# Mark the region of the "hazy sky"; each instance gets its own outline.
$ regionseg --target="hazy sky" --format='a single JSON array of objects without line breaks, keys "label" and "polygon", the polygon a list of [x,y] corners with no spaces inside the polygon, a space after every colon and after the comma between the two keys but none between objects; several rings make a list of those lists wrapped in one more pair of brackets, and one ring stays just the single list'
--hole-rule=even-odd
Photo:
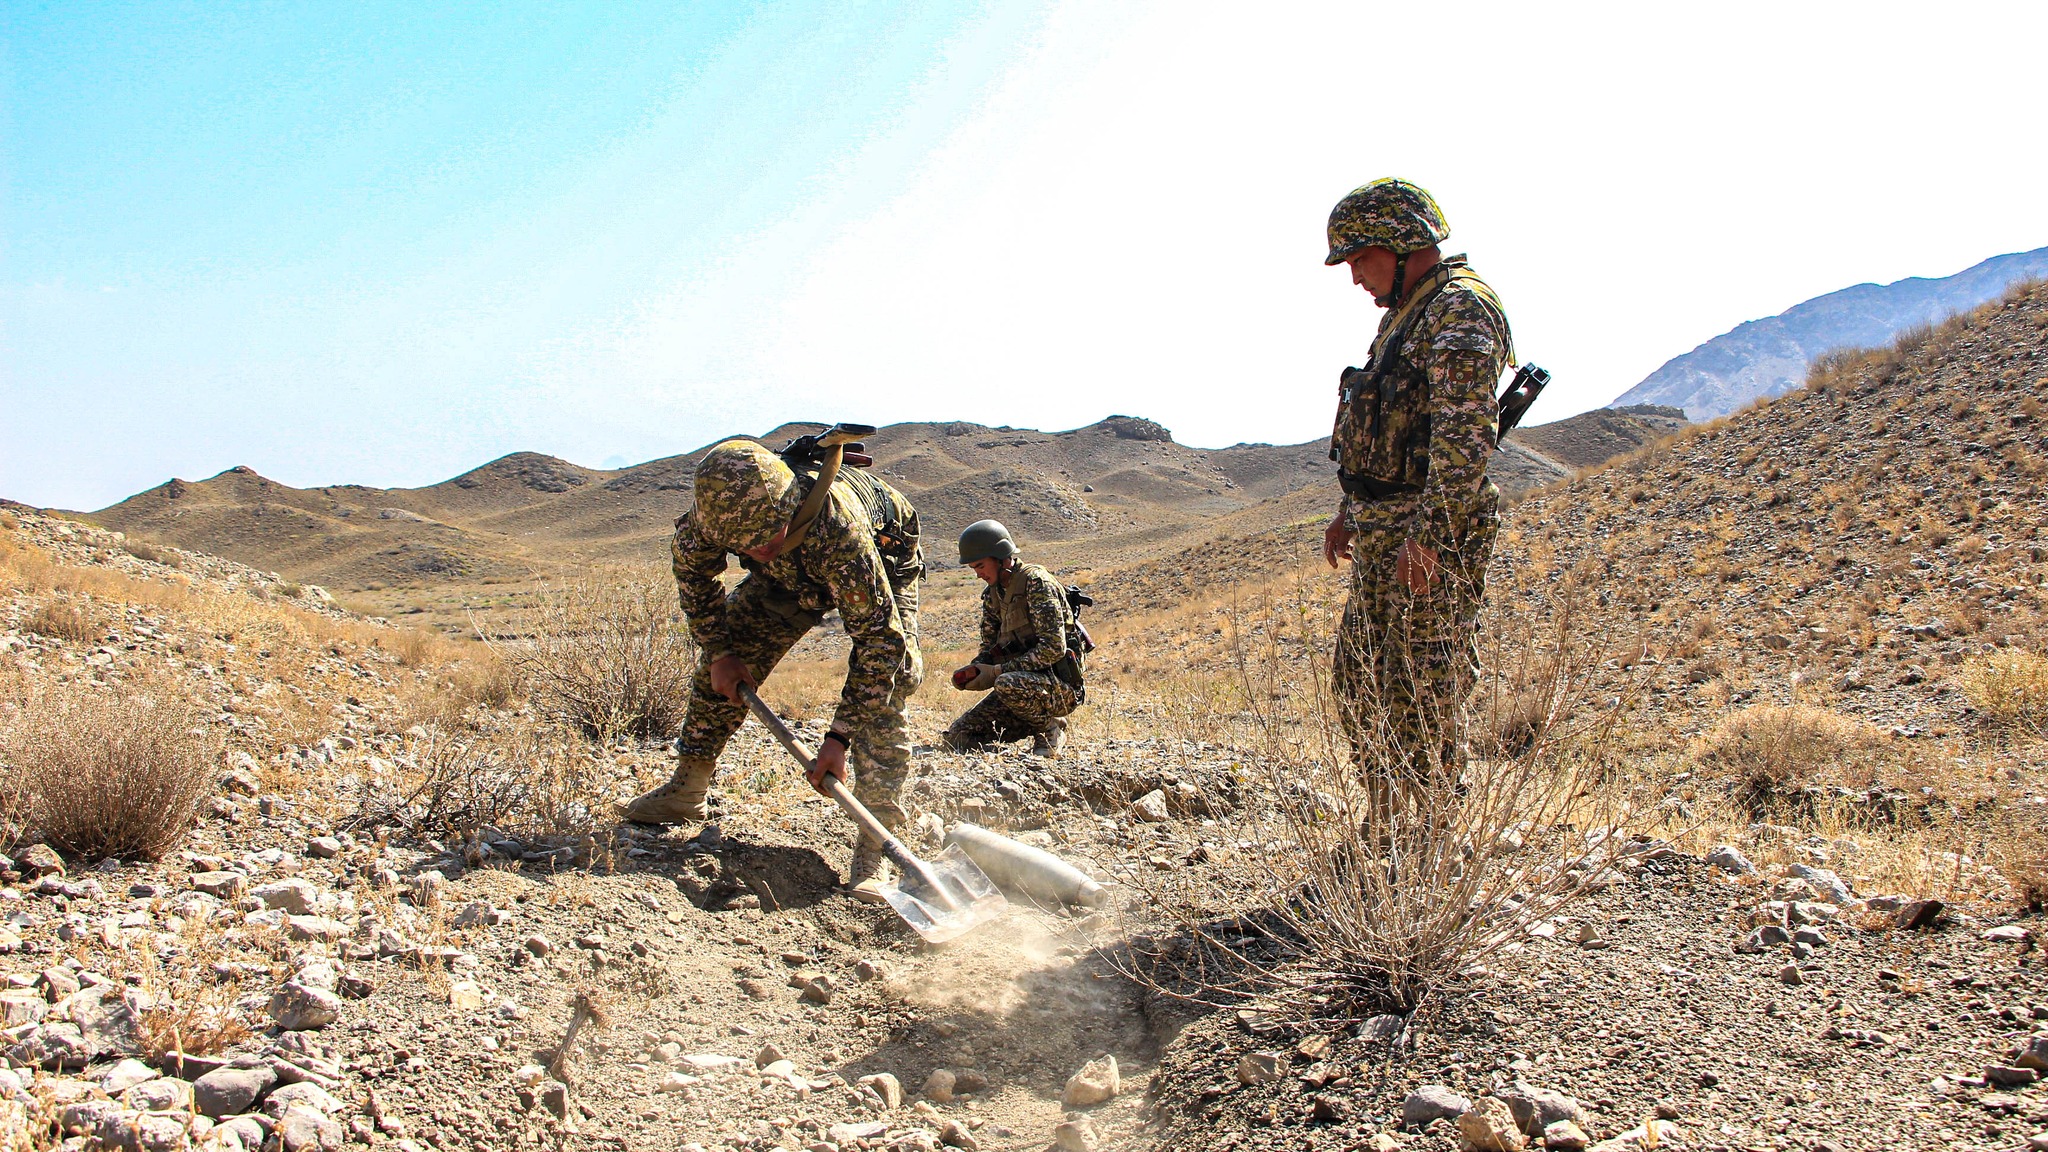
[{"label": "hazy sky", "polygon": [[959,419],[1056,429],[1119,413],[1157,418],[1186,443],[1297,442],[1327,433],[1338,370],[1362,359],[1378,313],[1321,255],[1328,208],[1352,186],[1388,173],[1425,183],[1447,209],[1452,240],[1501,291],[1522,353],[1556,373],[1536,420],[1604,404],[1662,363],[1737,324],[1852,283],[1950,274],[1994,254],[2048,245],[2048,165],[2036,139],[2048,5],[1815,3],[1680,5],[1103,3],[837,4],[0,3],[0,495],[38,504],[96,508],[175,475],[195,480],[240,462],[290,484],[429,484],[506,452],[531,448],[590,465],[640,461],[793,419]]}]

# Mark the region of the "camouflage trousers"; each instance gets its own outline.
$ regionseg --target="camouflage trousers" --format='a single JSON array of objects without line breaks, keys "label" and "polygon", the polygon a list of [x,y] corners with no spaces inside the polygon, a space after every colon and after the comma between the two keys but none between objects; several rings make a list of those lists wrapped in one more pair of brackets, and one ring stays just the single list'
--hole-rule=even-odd
[{"label": "camouflage trousers", "polygon": [[1477,618],[1484,594],[1484,579],[1498,527],[1497,502],[1489,500],[1454,529],[1454,542],[1437,542],[1440,567],[1430,588],[1418,596],[1397,579],[1396,566],[1412,504],[1399,500],[1366,504],[1355,510],[1351,583],[1336,642],[1333,687],[1345,731],[1377,808],[1406,806],[1420,792],[1456,787],[1466,762],[1466,705],[1478,673]]},{"label": "camouflage trousers", "polygon": [[[877,724],[850,733],[849,773],[852,793],[890,829],[900,829],[907,820],[899,801],[909,773],[911,743],[905,712],[907,701],[922,681],[923,666],[918,633],[918,567],[901,580],[891,579],[891,588],[907,642],[905,664],[899,669],[888,704]],[[823,621],[822,614],[805,610],[776,585],[749,575],[726,598],[725,617],[733,651],[757,680],[766,682],[771,671],[798,640]],[[733,704],[711,691],[708,659],[699,657],[685,719],[678,731],[677,752],[679,759],[716,759],[747,716],[746,706]]]},{"label": "camouflage trousers", "polygon": [[961,750],[997,742],[1008,742],[1049,731],[1054,720],[1074,712],[1080,700],[1077,690],[1049,672],[1021,671],[1002,672],[985,698],[960,716],[948,729],[944,738],[950,747]]}]

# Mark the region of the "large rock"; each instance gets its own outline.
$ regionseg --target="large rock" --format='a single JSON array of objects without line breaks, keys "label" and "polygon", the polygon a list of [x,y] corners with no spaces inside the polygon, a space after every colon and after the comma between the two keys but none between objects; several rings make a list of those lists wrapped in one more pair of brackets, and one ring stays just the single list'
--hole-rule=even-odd
[{"label": "large rock", "polygon": [[343,1110],[345,1106],[343,1102],[318,1085],[310,1082],[286,1083],[272,1090],[263,1102],[262,1111],[274,1117],[279,1117],[292,1108],[305,1108],[327,1116]]},{"label": "large rock", "polygon": [[147,1112],[176,1110],[190,1113],[193,1100],[193,1087],[188,1081],[172,1078],[158,1078],[135,1085],[121,1095],[122,1103],[127,1107]]},{"label": "large rock", "polygon": [[1552,1090],[1534,1088],[1522,1082],[1517,1082],[1509,1088],[1494,1094],[1510,1107],[1519,1130],[1530,1136],[1541,1136],[1550,1125],[1567,1119],[1582,1127],[1591,1122],[1577,1099]]},{"label": "large rock", "polygon": [[140,1032],[137,1012],[121,988],[114,985],[99,985],[81,990],[64,1001],[69,1017],[79,1028],[89,1050],[95,1058],[133,1054],[140,1049]]},{"label": "large rock", "polygon": [[1856,900],[1848,885],[1833,871],[1804,864],[1795,863],[1788,868],[1792,875],[1806,882],[1836,905],[1848,905]]},{"label": "large rock", "polygon": [[876,1073],[860,1077],[857,1083],[874,1091],[884,1104],[885,1108],[892,1111],[902,1106],[903,1094],[901,1084],[897,1077],[890,1073]]},{"label": "large rock", "polygon": [[61,1021],[42,1025],[9,1047],[8,1056],[20,1064],[45,1068],[67,1068],[82,1067],[91,1059],[91,1051],[80,1028],[76,1024]]},{"label": "large rock", "polygon": [[1466,1152],[1516,1152],[1525,1147],[1527,1140],[1507,1102],[1491,1095],[1480,1099],[1456,1119],[1462,1147]]},{"label": "large rock", "polygon": [[15,865],[27,878],[33,879],[48,875],[61,876],[65,874],[65,867],[61,857],[48,844],[37,844],[29,847],[16,858]]},{"label": "large rock", "polygon": [[1706,856],[1706,864],[1733,875],[1747,875],[1755,873],[1756,867],[1733,845],[1723,844],[1712,849]]},{"label": "large rock", "polygon": [[262,902],[266,908],[280,910],[290,915],[312,915],[318,910],[318,889],[312,882],[302,879],[294,878],[258,886],[249,893]]},{"label": "large rock", "polygon": [[1092,1107],[1114,1098],[1120,1090],[1120,1073],[1115,1057],[1107,1054],[1089,1062],[1067,1080],[1062,1097],[1062,1106],[1068,1110]]},{"label": "large rock", "polygon": [[2048,1071],[2048,1031],[2039,1031],[2019,1044],[2012,1056],[2012,1063],[2019,1067],[2033,1069],[2039,1071]]},{"label": "large rock", "polygon": [[288,981],[270,999],[268,1009],[273,1020],[283,1031],[300,1031],[324,1027],[338,1019],[342,1001],[333,991],[305,986],[295,981]]},{"label": "large rock", "polygon": [[243,872],[224,870],[191,874],[190,882],[194,891],[223,900],[232,900],[241,896],[246,889],[247,879]]},{"label": "large rock", "polygon": [[260,1099],[276,1085],[278,1078],[276,1071],[264,1062],[248,1067],[230,1066],[217,1069],[200,1076],[194,1083],[195,1106],[201,1114],[217,1119],[249,1112]]},{"label": "large rock", "polygon": [[26,989],[21,989],[0,993],[0,1029],[12,1029],[23,1025],[40,1023],[49,1015],[50,1005],[43,995]]},{"label": "large rock", "polygon": [[1155,823],[1169,821],[1170,813],[1164,793],[1157,788],[1132,801],[1129,813],[1142,822]]},{"label": "large rock", "polygon": [[338,1152],[343,1146],[344,1136],[342,1128],[336,1121],[317,1111],[303,1107],[291,1107],[280,1116],[276,1128],[276,1137],[280,1152]]},{"label": "large rock", "polygon": [[1473,1105],[1470,1100],[1442,1085],[1425,1085],[1411,1092],[1402,1105],[1401,1114],[1403,1126],[1421,1128],[1438,1119],[1455,1118],[1470,1110]]}]

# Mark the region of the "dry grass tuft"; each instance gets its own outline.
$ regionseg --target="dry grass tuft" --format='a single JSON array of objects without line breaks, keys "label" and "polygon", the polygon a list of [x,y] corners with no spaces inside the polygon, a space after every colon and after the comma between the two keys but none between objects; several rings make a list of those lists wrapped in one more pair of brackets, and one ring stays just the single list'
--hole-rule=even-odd
[{"label": "dry grass tuft", "polygon": [[221,746],[199,707],[166,684],[125,685],[119,692],[76,684],[29,700],[1,745],[25,795],[27,823],[57,848],[90,858],[119,857],[158,859],[178,844],[190,829],[199,806],[217,787]]},{"label": "dry grass tuft", "polygon": [[1797,704],[1789,706],[1757,705],[1727,716],[1695,743],[1692,756],[1703,765],[1727,768],[1738,775],[1740,799],[1753,815],[1763,816],[1819,780],[1824,773],[1878,747],[1882,740],[1874,730],[1851,718],[1810,705]]},{"label": "dry grass tuft", "polygon": [[2035,729],[2048,728],[2048,659],[2023,649],[2013,648],[1989,654],[1971,663],[1960,676],[1966,697],[1985,715],[1996,722]]},{"label": "dry grass tuft", "polygon": [[99,632],[92,617],[86,609],[78,604],[65,600],[53,599],[42,604],[24,623],[25,630],[47,637],[77,643],[86,643],[98,638]]},{"label": "dry grass tuft", "polygon": [[131,538],[124,541],[122,547],[131,555],[146,562],[159,564],[173,568],[179,567],[181,562],[179,557],[173,552],[142,541]]},{"label": "dry grass tuft", "polygon": [[500,650],[515,666],[537,713],[601,741],[618,736],[658,738],[670,735],[683,718],[695,662],[695,649],[681,621],[670,580],[621,574],[596,576],[549,588],[538,597],[531,619],[532,637],[522,642],[500,642]]}]

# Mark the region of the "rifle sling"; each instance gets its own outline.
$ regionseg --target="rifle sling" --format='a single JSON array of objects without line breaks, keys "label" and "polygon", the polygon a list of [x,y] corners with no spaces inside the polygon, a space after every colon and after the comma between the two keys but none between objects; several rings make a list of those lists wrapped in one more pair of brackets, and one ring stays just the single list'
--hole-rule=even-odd
[{"label": "rifle sling", "polygon": [[777,556],[785,554],[800,545],[821,512],[842,464],[845,451],[844,445],[836,444],[831,446],[823,458],[820,471],[810,490],[790,521],[781,544],[776,551]]}]

